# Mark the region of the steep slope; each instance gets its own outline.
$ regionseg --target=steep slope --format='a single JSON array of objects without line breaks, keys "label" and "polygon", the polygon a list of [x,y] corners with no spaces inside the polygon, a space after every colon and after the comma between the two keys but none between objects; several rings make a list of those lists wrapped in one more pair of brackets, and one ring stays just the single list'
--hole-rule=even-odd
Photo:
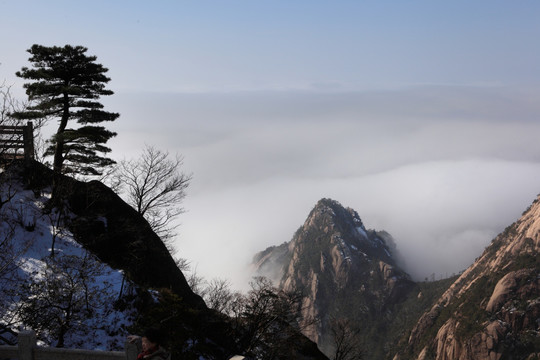
[{"label": "steep slope", "polygon": [[[51,195],[52,171],[40,164],[14,164],[0,173],[0,296],[0,341],[11,342],[12,334],[21,327],[34,329],[45,344],[62,347],[102,348],[116,350],[123,347],[128,331],[139,331],[148,326],[161,326],[164,330],[179,329],[170,341],[172,353],[217,354],[221,357],[237,351],[235,341],[229,336],[226,322],[207,308],[202,298],[194,293],[164,245],[145,220],[103,184],[95,181],[87,183],[64,177],[54,199]],[[62,309],[57,315],[55,309]]]},{"label": "steep slope", "polygon": [[[194,293],[189,286],[184,276],[160,238],[155,234],[145,219],[108,187],[98,181],[82,182],[67,176],[63,176],[61,186],[61,199],[63,211],[69,211],[70,215],[64,219],[65,225],[73,235],[74,239],[97,256],[100,260],[114,268],[121,269],[136,283],[143,286],[153,288],[167,288],[179,295],[190,306],[206,308],[202,298]],[[51,184],[52,175],[51,170],[36,162],[32,167],[27,168],[26,179],[31,182],[30,186],[35,190]]]},{"label": "steep slope", "polygon": [[483,253],[450,287],[433,306],[430,310],[425,312],[411,332],[404,349],[394,359],[432,359],[443,360],[457,359],[461,360],[484,359],[531,359],[540,357],[540,255],[540,196],[523,214],[521,218],[496,237]]},{"label": "steep slope", "polygon": [[[241,319],[232,326],[233,320],[208,308],[200,296],[194,293],[165,246],[141,215],[131,208],[110,189],[98,181],[83,182],[64,176],[53,199],[51,192],[52,171],[37,162],[32,164],[14,164],[6,169],[0,168],[0,343],[14,343],[18,327],[31,328],[37,331],[39,339],[48,345],[83,348],[117,350],[122,349],[128,331],[139,331],[146,327],[159,325],[168,338],[173,358],[226,359],[233,355],[248,351],[238,337],[246,332]],[[314,343],[302,335],[291,331],[291,345],[287,350],[295,359],[326,359]],[[58,327],[44,320],[49,308],[58,308],[67,291],[79,300],[77,309],[57,316],[63,323]],[[66,290],[69,284],[74,284],[73,288]],[[45,303],[45,307],[36,307]]]},{"label": "steep slope", "polygon": [[[254,265],[261,274],[268,275],[276,274],[275,267],[279,268],[280,287],[286,290],[301,290],[306,295],[302,310],[302,317],[306,325],[304,332],[309,338],[317,342],[327,355],[335,350],[331,334],[333,324],[345,319],[356,327],[363,326],[357,340],[374,345],[364,349],[370,359],[381,357],[388,340],[378,338],[385,333],[385,322],[391,318],[395,304],[404,299],[406,295],[415,285],[406,273],[399,269],[392,253],[395,249],[391,236],[386,233],[366,229],[356,211],[344,207],[336,201],[328,199],[321,199],[310,213],[304,224],[294,235],[290,243],[267,249],[254,257]],[[314,323],[310,323],[310,319],[319,319]]]},{"label": "steep slope", "polygon": [[[36,192],[25,186],[25,178],[20,176],[18,169],[11,168],[7,171],[0,170],[0,344],[14,344],[17,329],[23,326],[37,330],[39,340],[54,346],[60,345],[92,349],[96,348],[114,350],[123,348],[128,327],[132,325],[136,315],[133,307],[125,306],[121,309],[115,306],[122,287],[133,289],[129,280],[124,283],[122,273],[116,269],[102,263],[73,239],[73,233],[60,226],[58,211],[43,212],[50,199],[50,187]],[[58,300],[55,308],[47,303],[50,295]],[[58,287],[61,283],[68,297],[61,296]],[[83,279],[85,284],[84,290],[76,285]],[[34,318],[30,316],[35,310],[39,316]],[[65,329],[60,333],[60,323]],[[61,270],[51,272],[52,268]]]}]

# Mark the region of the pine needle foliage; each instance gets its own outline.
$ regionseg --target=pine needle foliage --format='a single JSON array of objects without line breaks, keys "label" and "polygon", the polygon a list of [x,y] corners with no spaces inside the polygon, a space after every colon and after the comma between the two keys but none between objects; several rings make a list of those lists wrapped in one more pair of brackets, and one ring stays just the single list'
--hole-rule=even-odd
[{"label": "pine needle foliage", "polygon": [[[104,155],[112,150],[105,146],[106,142],[117,134],[98,124],[103,122],[116,120],[120,114],[103,110],[104,106],[98,101],[101,96],[113,95],[113,91],[105,88],[110,79],[104,74],[109,70],[96,62],[97,57],[87,55],[87,47],[67,45],[63,47],[53,46],[49,47],[35,44],[29,50],[32,67],[24,67],[16,73],[17,76],[30,81],[24,84],[28,98],[32,105],[27,107],[24,111],[13,113],[16,118],[29,120],[45,118],[57,120],[59,125],[56,132],[49,141],[49,145],[44,155],[54,156],[53,167],[56,173],[72,173],[84,175],[101,175],[100,169],[116,163]],[[80,127],[73,127],[72,123],[78,123]]]}]

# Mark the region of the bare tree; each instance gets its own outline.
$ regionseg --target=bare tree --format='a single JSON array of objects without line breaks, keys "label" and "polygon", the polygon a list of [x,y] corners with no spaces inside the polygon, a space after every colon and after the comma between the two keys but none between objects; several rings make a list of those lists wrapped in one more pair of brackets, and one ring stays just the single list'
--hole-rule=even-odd
[{"label": "bare tree", "polygon": [[44,258],[45,267],[26,283],[21,284],[19,289],[21,296],[24,300],[19,313],[20,319],[24,324],[36,330],[40,338],[47,341],[56,342],[56,347],[63,347],[68,333],[88,331],[86,320],[98,318],[105,315],[98,311],[113,302],[113,296],[110,290],[110,284],[97,282],[96,279],[106,274],[106,267],[87,251],[83,256],[59,254],[58,256]]},{"label": "bare tree", "polygon": [[49,221],[51,230],[51,251],[50,256],[53,257],[55,256],[55,246],[56,240],[60,237],[65,235],[67,230],[64,225],[64,222],[66,218],[66,208],[61,204],[50,211],[49,211],[44,214]]},{"label": "bare tree", "polygon": [[128,203],[138,211],[149,223],[152,228],[166,244],[174,237],[177,226],[172,222],[184,211],[181,204],[186,195],[185,191],[193,177],[180,171],[183,164],[183,158],[178,155],[171,159],[168,152],[159,150],[151,146],[146,145],[138,159],[134,160],[125,160],[119,163],[119,175],[123,182]]},{"label": "bare tree", "polygon": [[261,359],[294,358],[294,350],[302,341],[300,334],[304,328],[301,322],[301,312],[304,296],[299,291],[284,291],[273,286],[271,281],[264,277],[255,277],[251,284],[251,290],[244,296],[232,295],[230,307],[232,327],[237,331],[236,335],[242,348],[246,349],[246,354]]},{"label": "bare tree", "polygon": [[342,318],[338,319],[331,319],[330,330],[334,347],[332,360],[359,360],[363,359],[364,354],[360,337],[360,331],[359,327],[355,326],[350,319]]},{"label": "bare tree", "polygon": [[231,309],[232,303],[235,298],[235,293],[231,289],[231,285],[229,281],[225,279],[217,279],[217,278],[210,281],[207,286],[204,290],[202,295],[208,307],[222,313],[227,315],[231,315],[232,311]]},{"label": "bare tree", "polygon": [[23,255],[31,245],[31,241],[24,236],[20,235],[21,228],[25,228],[26,222],[20,203],[17,201],[21,188],[19,179],[15,173],[14,168],[7,168],[0,173],[0,344],[12,344],[16,337],[13,329],[17,323],[16,308],[20,302],[20,296],[16,291],[12,291],[21,281],[21,274],[20,270],[25,260]]},{"label": "bare tree", "polygon": [[[24,124],[23,120],[18,119],[14,114],[24,112],[31,103],[28,101],[22,101],[15,98],[12,93],[10,84],[9,86],[4,80],[0,85],[0,126],[21,126]],[[41,130],[46,124],[47,120],[46,118],[37,116],[31,119],[33,124],[34,136],[34,158],[40,162],[43,158],[40,154],[43,153],[45,147],[45,143],[41,135]],[[0,148],[0,158],[6,149]],[[2,135],[2,139],[9,140],[6,135]]]},{"label": "bare tree", "polygon": [[14,110],[16,106],[16,102],[11,93],[11,86],[6,85],[5,80],[0,86],[0,125],[10,125],[14,119],[9,114]]},{"label": "bare tree", "polygon": [[[18,203],[17,198],[21,189],[18,176],[14,173],[12,167],[0,172],[0,281],[11,280],[13,275],[13,271],[17,269],[17,263],[19,260],[19,255],[23,253],[28,249],[29,245],[24,239],[16,239],[16,232],[19,227],[28,229],[29,227],[24,212],[23,207]],[[3,288],[0,282],[0,289]]]},{"label": "bare tree", "polygon": [[0,211],[3,206],[10,203],[17,193],[17,188],[14,184],[12,180],[11,174],[8,172],[2,172],[0,175]]},{"label": "bare tree", "polygon": [[18,269],[21,253],[25,251],[27,247],[15,243],[15,235],[18,225],[15,221],[10,221],[9,217],[5,215],[4,209],[0,208],[0,290],[0,344],[5,343],[11,344],[9,338],[13,338],[13,334],[10,329],[16,322],[16,318],[13,314],[12,304],[16,303],[17,298],[17,294],[8,290],[15,286],[20,280]]},{"label": "bare tree", "polygon": [[[11,86],[6,85],[4,81],[0,86],[0,126],[14,126],[19,125],[19,121],[12,117],[11,114],[14,111],[18,109],[20,104],[16,101],[12,95],[11,90]],[[10,141],[15,140],[14,135],[10,134],[0,134],[1,140]],[[7,159],[5,155],[9,151],[4,147],[0,147],[0,156],[5,162]]]},{"label": "bare tree", "polygon": [[193,292],[203,297],[206,290],[205,291],[205,286],[206,280],[202,276],[197,273],[197,268],[192,266],[190,261],[184,258],[176,258],[175,261],[177,266],[182,272],[186,278],[189,286]]},{"label": "bare tree", "polygon": [[120,174],[120,170],[119,166],[113,166],[111,167],[104,168],[101,175],[92,179],[94,179],[99,181],[105,184],[112,190],[119,195],[122,191],[123,187],[123,180]]},{"label": "bare tree", "polygon": [[234,292],[231,288],[230,280],[217,278],[208,281],[198,274],[196,267],[192,266],[190,261],[184,258],[178,258],[175,260],[177,266],[183,273],[192,291],[201,296],[204,300],[208,307],[228,316],[234,316],[238,315],[233,310],[233,302],[243,295],[238,292]]}]

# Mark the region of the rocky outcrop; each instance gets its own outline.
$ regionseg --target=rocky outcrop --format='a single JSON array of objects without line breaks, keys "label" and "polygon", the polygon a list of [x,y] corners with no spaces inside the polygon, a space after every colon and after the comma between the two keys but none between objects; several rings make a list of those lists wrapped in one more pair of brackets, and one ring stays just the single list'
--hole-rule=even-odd
[{"label": "rocky outcrop", "polygon": [[469,267],[450,287],[440,298],[433,307],[422,316],[410,333],[407,350],[401,353],[414,354],[416,359],[432,358],[437,360],[456,359],[462,360],[485,359],[526,359],[540,352],[539,336],[540,312],[540,202],[538,198],[520,219],[496,237],[474,264]]},{"label": "rocky outcrop", "polygon": [[268,278],[275,282],[279,283],[283,273],[283,268],[290,259],[289,247],[288,243],[284,243],[278,246],[271,246],[255,255],[252,261],[252,270],[260,275]]},{"label": "rocky outcrop", "polygon": [[[501,359],[502,355],[497,349],[497,345],[500,341],[504,340],[507,330],[503,322],[495,321],[487,324],[484,331],[474,334],[469,341],[468,346],[461,346],[460,339],[458,331],[460,324],[458,320],[451,318],[442,325],[439,329],[436,336],[437,339],[435,351],[436,359],[460,360],[471,359],[479,359],[496,360]],[[425,347],[419,355],[417,359],[428,359],[429,347]]]},{"label": "rocky outcrop", "polygon": [[[64,219],[65,225],[73,235],[75,240],[113,268],[121,270],[135,283],[140,286],[157,289],[162,288],[171,290],[178,295],[190,306],[206,309],[203,299],[193,292],[168,250],[159,237],[154,232],[144,217],[125,202],[112,190],[98,181],[83,182],[62,174],[57,180],[57,196],[52,198],[47,206],[50,212],[55,208],[71,214]],[[37,192],[52,185],[54,176],[52,170],[37,161],[23,167],[23,177],[27,186]]]},{"label": "rocky outcrop", "polygon": [[66,193],[65,198],[70,210],[76,215],[68,224],[76,240],[94,253],[103,261],[116,268],[122,269],[137,283],[152,288],[164,288],[172,290],[192,306],[201,307],[206,307],[202,299],[191,290],[184,276],[160,238],[155,234],[144,218],[121,199],[110,189],[98,181],[93,181],[86,183],[69,179],[69,189]]},{"label": "rocky outcrop", "polygon": [[[534,292],[536,288],[538,288],[540,281],[536,276],[536,269],[520,269],[522,270],[512,271],[505,275],[496,285],[486,307],[487,312],[496,312],[501,310],[503,306],[515,297],[521,298],[530,292]],[[524,286],[520,286],[520,284],[525,284]]]},{"label": "rocky outcrop", "polygon": [[[336,201],[329,199],[322,199],[317,203],[301,227],[297,231],[290,242],[261,252],[254,259],[257,268],[268,272],[267,265],[275,264],[279,267],[280,287],[285,290],[302,290],[305,295],[301,313],[304,324],[304,334],[314,341],[328,354],[332,348],[330,331],[332,321],[343,318],[350,319],[354,324],[382,323],[392,317],[392,308],[398,302],[404,299],[406,295],[415,285],[406,273],[401,270],[394,259],[395,246],[389,234],[366,229],[356,211],[344,207]],[[385,345],[384,341],[373,341],[373,337],[379,335],[367,330],[362,332],[363,340],[373,342],[378,349],[370,347],[368,355],[381,350]]]},{"label": "rocky outcrop", "polygon": [[[247,316],[240,315],[233,321],[224,315],[207,307],[200,296],[193,292],[161,239],[154,233],[146,220],[110,189],[98,181],[82,182],[65,176],[54,177],[52,171],[40,163],[15,164],[0,174],[1,198],[5,199],[5,189],[18,208],[26,213],[27,204],[34,225],[26,225],[27,216],[8,220],[16,224],[8,239],[20,241],[30,239],[42,251],[29,251],[40,255],[31,261],[40,265],[43,254],[48,254],[51,239],[54,249],[54,240],[47,237],[52,218],[61,212],[62,243],[68,243],[78,250],[82,246],[95,256],[89,257],[90,261],[107,263],[112,268],[122,272],[130,290],[114,292],[114,301],[108,301],[109,307],[98,310],[104,314],[98,320],[92,319],[90,327],[83,321],[81,327],[90,331],[79,341],[87,343],[84,339],[95,337],[95,324],[99,324],[99,330],[124,342],[126,330],[158,325],[168,340],[167,346],[177,358],[228,359],[234,354],[253,353],[252,330],[246,323]],[[287,331],[278,333],[279,344],[287,344],[280,348],[278,357],[274,346],[268,346],[267,354],[273,358],[298,359],[328,359],[315,344],[286,322],[279,320]],[[2,282],[0,289],[1,294],[20,290],[17,279],[15,288],[6,288],[6,283]],[[16,305],[2,303],[2,314]],[[55,196],[48,196],[54,179],[56,183]],[[57,240],[57,254],[66,249],[66,245],[60,246]],[[115,316],[111,316],[111,308],[120,308]],[[273,329],[263,328],[262,332],[268,332],[274,335]],[[37,223],[40,230],[36,230],[36,219],[47,221]],[[257,350],[266,351],[264,342]],[[25,279],[38,273],[33,270]],[[21,233],[15,232],[16,227],[21,227]],[[86,278],[81,286],[88,286]],[[11,244],[2,248],[11,250]],[[21,295],[16,295],[15,301],[19,301]],[[12,272],[20,270],[14,265]],[[27,256],[21,251],[17,256]],[[0,342],[6,337],[0,335]],[[21,328],[29,325],[21,323]],[[100,347],[104,344],[97,342]]]}]

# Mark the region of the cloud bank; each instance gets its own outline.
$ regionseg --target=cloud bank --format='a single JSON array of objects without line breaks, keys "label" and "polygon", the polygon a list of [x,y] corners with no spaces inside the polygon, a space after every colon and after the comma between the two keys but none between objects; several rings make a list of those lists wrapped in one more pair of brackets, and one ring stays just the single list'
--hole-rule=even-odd
[{"label": "cloud bank", "polygon": [[[540,191],[540,146],[536,135],[540,133],[538,92],[488,86],[422,86],[394,90],[350,93],[307,91],[194,94],[134,94],[122,96],[116,105],[122,114],[114,147],[123,149],[120,153],[133,154],[143,141],[185,156],[185,170],[194,173],[193,184],[189,187],[177,245],[180,256],[190,259],[202,276],[231,278],[239,288],[250,278],[244,267],[256,251],[290,240],[319,198],[329,197],[357,210],[367,227],[390,232],[395,237],[398,248],[406,260],[407,270],[418,280],[432,275],[445,276],[466,269],[496,234],[517,219]],[[150,125],[159,118],[159,128]]]}]

